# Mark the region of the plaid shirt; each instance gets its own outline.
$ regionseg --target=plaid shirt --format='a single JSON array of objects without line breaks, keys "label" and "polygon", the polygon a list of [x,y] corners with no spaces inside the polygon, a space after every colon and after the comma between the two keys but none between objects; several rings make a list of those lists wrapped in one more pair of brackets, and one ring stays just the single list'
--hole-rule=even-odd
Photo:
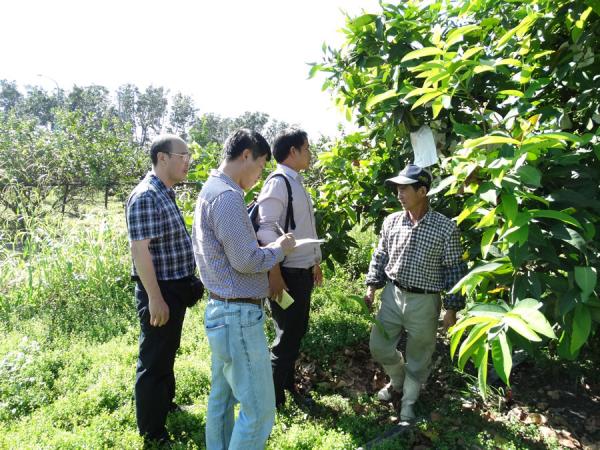
[{"label": "plaid shirt", "polygon": [[[373,254],[365,284],[380,288],[389,280],[393,280],[408,289],[417,288],[435,292],[451,289],[467,272],[467,267],[463,259],[458,229],[453,221],[439,213],[429,210],[415,226],[404,211],[392,214],[384,221],[378,246]],[[457,294],[448,294],[443,301],[446,309],[458,310],[463,308],[465,304],[464,298]]]},{"label": "plaid shirt", "polygon": [[[175,194],[173,190],[167,188],[164,184],[153,172],[149,172],[132,192],[128,200],[126,214],[129,242],[150,239],[149,247],[157,280],[172,280],[184,278],[194,274],[195,268],[191,238],[185,226],[183,217],[175,202]],[[137,277],[136,265],[132,266],[132,276]]]},{"label": "plaid shirt", "polygon": [[223,298],[265,298],[268,294],[268,280],[267,271],[285,258],[282,248],[271,248],[259,247],[255,232],[247,212],[242,189],[228,176],[217,170],[212,170],[199,195],[196,206],[192,233],[195,256],[200,272],[201,281],[209,291]]}]

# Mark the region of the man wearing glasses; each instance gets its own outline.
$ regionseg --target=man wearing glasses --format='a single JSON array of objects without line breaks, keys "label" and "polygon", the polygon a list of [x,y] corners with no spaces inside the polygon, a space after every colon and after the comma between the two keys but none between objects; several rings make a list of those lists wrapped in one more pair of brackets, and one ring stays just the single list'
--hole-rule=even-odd
[{"label": "man wearing glasses", "polygon": [[150,155],[153,168],[136,187],[128,199],[126,213],[128,233],[133,262],[132,279],[136,281],[135,295],[141,329],[136,373],[135,394],[137,422],[140,434],[148,441],[165,442],[169,440],[165,425],[168,412],[179,409],[173,401],[175,393],[174,361],[176,352],[179,347],[186,306],[183,286],[189,286],[189,280],[194,277],[195,265],[191,238],[186,229],[183,217],[176,204],[172,186],[186,178],[190,163],[190,154],[186,143],[176,135],[160,135],[151,144]]}]

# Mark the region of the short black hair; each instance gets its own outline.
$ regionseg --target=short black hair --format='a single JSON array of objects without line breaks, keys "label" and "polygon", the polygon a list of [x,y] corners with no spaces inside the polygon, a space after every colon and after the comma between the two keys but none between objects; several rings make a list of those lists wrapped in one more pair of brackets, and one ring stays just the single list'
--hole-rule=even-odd
[{"label": "short black hair", "polygon": [[224,144],[223,151],[223,156],[226,161],[230,161],[239,157],[245,149],[250,149],[254,160],[265,155],[267,156],[267,161],[271,160],[271,150],[269,145],[265,138],[260,133],[244,128],[240,128],[229,135]]},{"label": "short black hair", "polygon": [[273,155],[276,161],[279,163],[283,162],[288,156],[291,150],[291,147],[295,147],[299,150],[308,139],[307,133],[301,129],[295,128],[287,128],[280,133],[276,138],[273,145]]},{"label": "short black hair", "polygon": [[158,160],[158,153],[160,152],[169,154],[172,150],[174,140],[184,142],[179,136],[171,134],[161,134],[154,139],[151,144],[150,150],[150,154],[151,160],[153,165],[156,165]]}]

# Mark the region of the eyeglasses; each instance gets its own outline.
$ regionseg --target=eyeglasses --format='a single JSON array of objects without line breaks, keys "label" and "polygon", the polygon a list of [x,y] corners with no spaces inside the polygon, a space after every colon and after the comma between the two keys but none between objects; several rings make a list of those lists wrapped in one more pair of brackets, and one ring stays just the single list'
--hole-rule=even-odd
[{"label": "eyeglasses", "polygon": [[180,157],[183,161],[184,162],[189,162],[193,160],[191,153],[167,153],[169,156],[174,155]]}]

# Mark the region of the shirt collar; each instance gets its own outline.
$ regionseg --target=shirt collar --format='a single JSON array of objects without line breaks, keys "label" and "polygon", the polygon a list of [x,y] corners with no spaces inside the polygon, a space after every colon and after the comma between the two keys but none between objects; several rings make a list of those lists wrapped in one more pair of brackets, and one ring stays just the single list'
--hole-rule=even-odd
[{"label": "shirt collar", "polygon": [[[429,207],[426,213],[416,225],[418,225],[422,223],[425,224],[430,224],[433,216],[432,209]],[[413,226],[413,224],[406,210],[403,212],[403,216],[402,218],[403,224]]]},{"label": "shirt collar", "polygon": [[217,169],[212,169],[209,174],[211,176],[218,178],[240,193],[244,197],[244,193],[243,189],[228,176],[224,173],[221,171]]},{"label": "shirt collar", "polygon": [[277,169],[290,177],[294,179],[297,179],[302,180],[301,176],[298,172],[291,168],[283,164],[277,164]]},{"label": "shirt collar", "polygon": [[175,191],[171,188],[167,188],[161,179],[156,175],[154,171],[149,171],[146,177],[152,185],[160,191],[164,192],[172,198],[175,198]]}]

